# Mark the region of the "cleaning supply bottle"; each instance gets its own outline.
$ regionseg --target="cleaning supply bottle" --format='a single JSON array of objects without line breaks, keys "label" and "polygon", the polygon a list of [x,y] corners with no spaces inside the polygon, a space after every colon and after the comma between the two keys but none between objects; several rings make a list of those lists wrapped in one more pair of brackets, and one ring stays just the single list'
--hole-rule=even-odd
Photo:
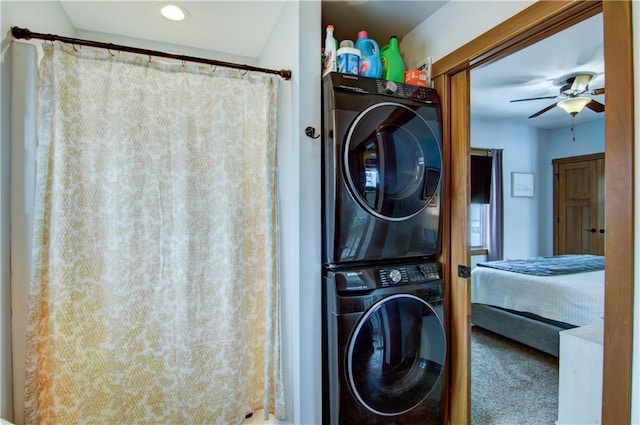
[{"label": "cleaning supply bottle", "polygon": [[366,31],[360,31],[358,34],[358,38],[354,47],[361,51],[360,66],[360,75],[368,77],[379,78],[382,76],[382,63],[381,65],[379,46],[375,40],[368,38],[368,35]]},{"label": "cleaning supply bottle", "polygon": [[333,33],[334,29],[333,25],[328,25],[326,29],[326,33],[324,53],[325,55],[324,63],[323,76],[331,72],[337,72],[337,40],[334,38]]},{"label": "cleaning supply bottle", "polygon": [[381,49],[380,53],[383,72],[382,73],[382,79],[402,83],[404,82],[405,66],[401,55],[399,51],[397,36],[391,36],[388,44]]},{"label": "cleaning supply bottle", "polygon": [[349,40],[341,40],[337,53],[338,61],[338,72],[356,75],[359,75],[360,62],[361,52],[354,47],[353,41]]}]

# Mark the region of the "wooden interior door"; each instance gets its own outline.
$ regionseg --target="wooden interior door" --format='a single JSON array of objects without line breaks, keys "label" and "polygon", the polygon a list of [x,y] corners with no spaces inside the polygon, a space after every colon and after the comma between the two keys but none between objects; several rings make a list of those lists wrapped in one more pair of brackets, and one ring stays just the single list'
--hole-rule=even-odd
[{"label": "wooden interior door", "polygon": [[604,255],[604,154],[591,155],[565,158],[553,160],[554,184],[554,255],[573,254],[583,254]]}]

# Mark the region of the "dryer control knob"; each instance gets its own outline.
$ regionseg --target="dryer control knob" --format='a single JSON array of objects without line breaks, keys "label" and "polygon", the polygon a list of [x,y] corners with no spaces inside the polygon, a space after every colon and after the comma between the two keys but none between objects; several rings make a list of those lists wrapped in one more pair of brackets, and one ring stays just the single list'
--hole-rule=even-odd
[{"label": "dryer control knob", "polygon": [[394,269],[389,272],[389,277],[392,281],[393,283],[397,283],[401,281],[402,277],[402,276],[399,270],[395,269]]},{"label": "dryer control knob", "polygon": [[386,81],[385,86],[385,90],[387,93],[392,94],[396,92],[398,88],[397,84],[393,81]]}]

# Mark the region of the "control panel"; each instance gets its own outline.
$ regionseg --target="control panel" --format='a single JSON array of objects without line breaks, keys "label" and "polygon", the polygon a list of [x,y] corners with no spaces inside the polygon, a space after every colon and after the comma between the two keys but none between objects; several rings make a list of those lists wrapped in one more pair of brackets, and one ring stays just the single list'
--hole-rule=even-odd
[{"label": "control panel", "polygon": [[439,263],[425,263],[418,265],[412,265],[396,267],[383,268],[379,270],[379,278],[382,287],[405,284],[421,283],[441,279]]},{"label": "control panel", "polygon": [[331,73],[323,78],[331,78],[334,89],[353,92],[363,94],[374,94],[414,100],[427,103],[439,103],[439,97],[437,91],[431,88],[412,85],[385,80],[339,73]]},{"label": "control panel", "polygon": [[336,285],[338,291],[366,291],[378,288],[384,288],[404,285],[425,283],[435,281],[442,279],[440,263],[435,262],[426,262],[417,264],[397,265],[382,267],[372,267],[347,271],[341,271],[335,272]]},{"label": "control panel", "polygon": [[400,284],[405,284],[409,283],[409,277],[407,269],[403,267],[398,268],[382,269],[379,272],[379,276],[382,286],[386,286]]},{"label": "control panel", "polygon": [[402,98],[413,99],[428,102],[433,102],[438,100],[434,89],[424,87],[409,85],[392,81],[376,80],[377,95],[378,94],[390,95]]}]

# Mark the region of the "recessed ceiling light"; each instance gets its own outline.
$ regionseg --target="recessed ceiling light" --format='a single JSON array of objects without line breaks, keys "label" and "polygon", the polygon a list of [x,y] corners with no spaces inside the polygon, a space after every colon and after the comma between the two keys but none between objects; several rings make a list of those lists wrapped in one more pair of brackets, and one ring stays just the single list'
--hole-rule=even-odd
[{"label": "recessed ceiling light", "polygon": [[170,20],[176,21],[180,21],[186,18],[186,10],[178,5],[173,4],[169,4],[162,7],[160,13],[166,18]]}]

